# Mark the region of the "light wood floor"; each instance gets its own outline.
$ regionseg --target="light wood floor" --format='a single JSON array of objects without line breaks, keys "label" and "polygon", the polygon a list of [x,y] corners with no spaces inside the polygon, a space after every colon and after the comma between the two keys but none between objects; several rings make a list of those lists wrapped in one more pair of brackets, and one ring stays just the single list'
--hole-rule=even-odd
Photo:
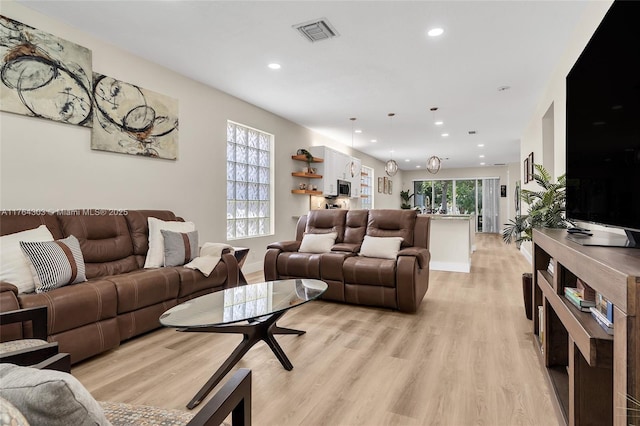
[{"label": "light wood floor", "polygon": [[[524,315],[520,275],[531,268],[514,246],[505,246],[497,235],[478,235],[470,274],[432,271],[429,290],[417,314],[403,314],[387,310],[319,301],[306,304],[287,313],[280,325],[307,330],[304,336],[277,336],[294,367],[290,372],[285,371],[265,344],[260,343],[250,350],[237,367],[251,368],[253,376],[253,420],[256,425],[556,425],[558,421],[541,364],[532,340],[531,323]],[[72,372],[97,399],[182,409],[239,342],[240,336],[202,333],[181,333],[171,329],[161,329],[123,344],[119,348],[73,367]],[[262,282],[262,273],[250,275],[251,282]]]}]

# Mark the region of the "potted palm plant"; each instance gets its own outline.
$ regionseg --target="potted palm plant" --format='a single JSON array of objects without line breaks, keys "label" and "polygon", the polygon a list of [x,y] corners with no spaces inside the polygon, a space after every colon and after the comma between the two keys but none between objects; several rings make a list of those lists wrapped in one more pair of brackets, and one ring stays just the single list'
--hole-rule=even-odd
[{"label": "potted palm plant", "polygon": [[[535,191],[522,189],[521,200],[528,204],[528,213],[524,215],[518,215],[507,223],[502,233],[503,239],[506,243],[514,242],[519,249],[523,241],[532,241],[533,228],[566,228],[573,224],[565,218],[566,178],[564,174],[558,178],[556,182],[551,182],[551,175],[542,165],[536,164],[533,179],[543,190]],[[524,273],[522,277],[523,296],[526,315],[528,319],[532,320],[532,273]]]},{"label": "potted palm plant", "polygon": [[536,164],[533,179],[543,190],[535,191],[523,189],[521,193],[521,198],[528,206],[528,213],[524,215],[519,215],[508,222],[502,232],[503,240],[507,243],[515,242],[519,249],[523,241],[531,241],[533,228],[566,228],[573,224],[565,218],[566,178],[564,174],[558,178],[556,182],[552,182],[550,173],[541,164]]}]

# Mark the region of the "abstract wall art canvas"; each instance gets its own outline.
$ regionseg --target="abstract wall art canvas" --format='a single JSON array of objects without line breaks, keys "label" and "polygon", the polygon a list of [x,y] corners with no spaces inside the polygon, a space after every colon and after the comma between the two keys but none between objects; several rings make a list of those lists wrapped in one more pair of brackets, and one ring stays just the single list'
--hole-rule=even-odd
[{"label": "abstract wall art canvas", "polygon": [[178,153],[178,100],[169,97],[98,73],[94,73],[93,85],[94,113],[94,121],[91,145],[92,149],[175,160]]},{"label": "abstract wall art canvas", "polygon": [[0,17],[0,110],[72,124],[92,127],[92,104],[91,100],[92,86],[92,56],[90,50],[1,15]]}]

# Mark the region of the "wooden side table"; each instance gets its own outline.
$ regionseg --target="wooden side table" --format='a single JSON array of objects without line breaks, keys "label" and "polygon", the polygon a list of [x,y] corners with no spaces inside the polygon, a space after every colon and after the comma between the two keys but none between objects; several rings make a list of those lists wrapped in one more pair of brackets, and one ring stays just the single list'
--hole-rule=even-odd
[{"label": "wooden side table", "polygon": [[234,247],[234,255],[237,261],[239,269],[239,284],[246,284],[248,283],[241,269],[248,255],[250,249],[246,247]]}]

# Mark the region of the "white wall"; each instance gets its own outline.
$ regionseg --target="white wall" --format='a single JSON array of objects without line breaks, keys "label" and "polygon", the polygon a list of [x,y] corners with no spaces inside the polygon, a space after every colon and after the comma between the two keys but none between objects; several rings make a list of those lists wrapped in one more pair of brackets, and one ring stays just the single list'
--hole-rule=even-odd
[{"label": "white wall", "polygon": [[420,170],[404,172],[403,176],[402,185],[403,190],[409,189],[413,194],[413,182],[417,180],[448,179],[465,179],[488,178],[499,178],[501,185],[507,185],[507,197],[504,198],[500,197],[500,209],[498,222],[500,226],[504,223],[509,216],[509,206],[513,204],[513,192],[515,188],[515,180],[517,176],[513,177],[511,171],[515,169],[516,165],[510,166],[494,166],[471,168],[443,168],[435,175],[430,173],[425,170]]},{"label": "white wall", "polygon": [[[549,82],[541,98],[521,139],[521,161],[530,152],[534,152],[534,158],[542,160],[543,156],[543,117],[553,103],[553,119],[554,127],[553,131],[554,147],[554,166],[553,175],[557,177],[565,173],[566,148],[566,76],[583,50],[612,3],[610,0],[601,1],[589,2],[588,6],[573,34],[561,60],[557,65]],[[522,249],[527,257],[531,257],[531,244],[523,244]],[[533,183],[523,184],[524,188],[535,190],[537,185]],[[523,172],[521,164],[520,169],[520,176]],[[622,232],[609,229],[610,232]],[[526,206],[523,206],[523,211],[526,211]]]},{"label": "white wall", "polygon": [[[93,53],[93,70],[178,99],[180,127],[178,161],[172,161],[90,150],[90,129],[0,111],[0,209],[57,209],[88,208],[167,209],[197,224],[201,241],[226,242],[226,140],[226,120],[232,120],[275,135],[275,236],[232,241],[234,245],[246,246],[251,249],[245,268],[249,272],[261,269],[266,245],[273,241],[292,239],[295,235],[293,215],[305,213],[309,207],[309,197],[289,193],[295,182],[290,173],[298,166],[291,156],[298,148],[319,145],[345,146],[241,100],[140,58],[12,1],[2,0],[2,14],[6,16],[91,49]],[[354,152],[355,156],[363,159],[363,164],[374,168],[378,174],[383,167],[382,162]],[[377,208],[391,205],[392,196],[377,201]]]}]

